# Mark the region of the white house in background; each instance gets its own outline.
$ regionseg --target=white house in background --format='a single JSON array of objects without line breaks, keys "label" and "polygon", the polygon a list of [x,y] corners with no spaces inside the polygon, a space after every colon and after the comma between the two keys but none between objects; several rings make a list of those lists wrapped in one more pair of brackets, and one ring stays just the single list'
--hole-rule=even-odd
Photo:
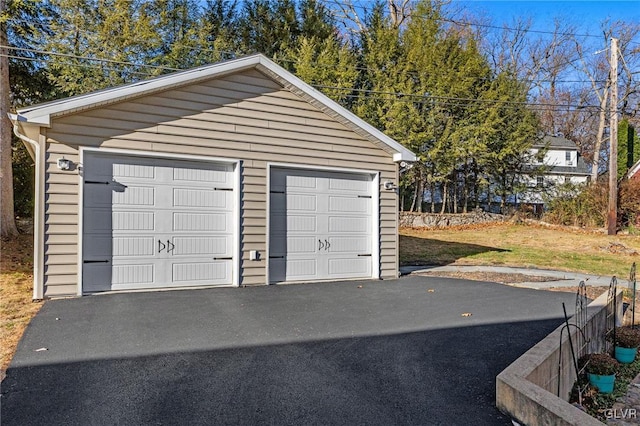
[{"label": "white house in background", "polygon": [[544,203],[542,193],[548,193],[552,187],[566,183],[580,184],[588,182],[590,175],[588,168],[575,143],[560,135],[545,136],[542,141],[532,147],[531,152],[534,156],[541,151],[546,150],[543,158],[534,160],[533,167],[541,167],[545,169],[542,175],[530,178],[529,185],[530,190],[520,195],[519,200],[522,203],[532,204],[536,210],[542,208]]}]

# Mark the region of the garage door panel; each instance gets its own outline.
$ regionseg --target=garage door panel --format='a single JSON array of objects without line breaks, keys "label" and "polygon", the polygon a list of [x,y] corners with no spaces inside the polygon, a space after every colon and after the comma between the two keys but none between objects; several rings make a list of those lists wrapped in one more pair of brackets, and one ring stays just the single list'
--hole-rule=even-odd
[{"label": "garage door panel", "polygon": [[332,213],[352,214],[353,213],[370,214],[371,210],[371,197],[365,197],[359,198],[355,197],[335,196],[329,196],[328,211]]},{"label": "garage door panel", "polygon": [[318,260],[315,258],[308,258],[304,259],[287,259],[286,264],[286,280],[296,280],[313,279],[317,277],[318,270],[317,266]]},{"label": "garage door panel", "polygon": [[289,215],[286,219],[287,224],[286,227],[286,231],[288,235],[294,235],[297,233],[314,233],[318,232],[318,219],[316,216],[308,215]]},{"label": "garage door panel", "polygon": [[174,232],[182,232],[186,231],[191,232],[204,232],[225,231],[230,228],[229,218],[227,214],[223,213],[201,213],[178,212],[173,213],[172,228]]},{"label": "garage door panel", "polygon": [[[115,208],[122,206],[140,206],[151,207],[155,205],[155,190],[153,187],[143,186],[127,186],[123,191],[116,190],[112,190],[112,204]],[[106,185],[107,187],[112,185]]]},{"label": "garage door panel", "polygon": [[370,180],[367,176],[348,174],[339,174],[335,177],[330,177],[328,187],[331,190],[351,192],[360,192],[366,195],[370,190]]},{"label": "garage door panel", "polygon": [[151,237],[114,237],[112,240],[112,253],[113,257],[152,257],[155,253],[156,243],[155,238]]},{"label": "garage door panel", "polygon": [[291,237],[287,238],[286,247],[282,247],[283,250],[280,252],[286,252],[290,255],[303,254],[312,254],[317,252],[319,247],[318,240],[315,236],[307,236],[305,237]]},{"label": "garage door panel", "polygon": [[109,171],[114,180],[125,178],[148,179],[152,180],[156,178],[156,167],[148,164],[135,164],[135,162],[141,161],[134,159],[120,159],[119,161],[115,162]]},{"label": "garage door panel", "polygon": [[232,174],[230,173],[230,166],[224,165],[213,165],[213,164],[204,169],[199,166],[190,166],[186,165],[174,167],[172,177],[175,182],[186,183],[203,183],[207,185],[211,183],[229,185],[230,188],[232,184]]},{"label": "garage door panel", "polygon": [[328,229],[329,233],[357,233],[366,234],[370,233],[371,227],[371,216],[352,216],[348,217],[340,216],[330,216],[328,219]]},{"label": "garage door panel", "polygon": [[228,236],[204,237],[191,236],[193,237],[173,237],[171,241],[174,247],[171,252],[172,256],[199,256],[203,255],[210,256],[232,256],[232,235]]},{"label": "garage door panel", "polygon": [[172,283],[191,283],[195,284],[205,282],[213,284],[220,283],[228,283],[231,278],[231,261],[211,261],[207,262],[194,262],[178,263],[174,262],[172,265]]},{"label": "garage door panel", "polygon": [[154,255],[155,245],[155,240],[151,237],[113,237],[107,235],[103,236],[93,236],[85,245],[85,259],[89,259],[93,260],[110,255],[109,257],[134,257],[139,256],[148,257]]},{"label": "garage door panel", "polygon": [[233,206],[231,192],[204,188],[191,189],[185,188],[173,188],[173,207],[191,207],[196,208],[199,210],[230,210]]},{"label": "garage door panel", "polygon": [[286,188],[289,190],[303,189],[305,190],[318,188],[318,178],[314,176],[308,176],[309,172],[301,171],[297,174],[290,174],[286,176]]},{"label": "garage door panel", "polygon": [[144,264],[135,264],[113,265],[112,270],[112,284],[116,285],[121,284],[134,284],[132,285],[146,284],[150,285],[154,283],[155,270],[156,266],[152,263],[146,263]]},{"label": "garage door panel", "polygon": [[311,212],[315,213],[317,210],[317,196],[313,195],[291,194],[287,194],[286,199],[286,210],[290,212]]},{"label": "garage door panel", "polygon": [[371,275],[371,256],[361,256],[363,257],[351,258],[344,258],[330,259],[328,260],[329,274],[332,278],[365,277]]},{"label": "garage door panel", "polygon": [[150,211],[112,211],[112,228],[114,232],[121,231],[151,231],[155,230],[155,213]]},{"label": "garage door panel", "polygon": [[366,254],[370,254],[372,245],[371,237],[367,236],[351,237],[334,237],[336,236],[327,238],[330,244],[329,249],[328,248],[329,253],[343,253]]}]

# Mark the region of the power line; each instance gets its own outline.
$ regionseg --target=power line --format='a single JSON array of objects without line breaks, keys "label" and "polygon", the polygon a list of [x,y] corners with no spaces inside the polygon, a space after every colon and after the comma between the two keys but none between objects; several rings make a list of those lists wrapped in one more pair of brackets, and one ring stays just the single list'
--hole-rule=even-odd
[{"label": "power line", "polygon": [[575,108],[576,109],[600,109],[600,107],[595,105],[561,104],[524,102],[520,101],[497,100],[487,99],[472,98],[452,97],[432,95],[423,95],[410,93],[378,91],[368,89],[348,88],[335,86],[317,85],[312,86],[323,89],[336,90],[351,91],[370,94],[383,95],[389,95],[399,97],[406,97],[417,98],[425,101],[436,100],[467,102],[475,102],[489,104],[499,104],[540,107],[555,107],[565,109]]},{"label": "power line", "polygon": [[[347,93],[340,96],[344,98],[370,100],[389,100],[389,96],[395,97],[395,101],[408,102],[406,103],[426,102],[439,106],[466,107],[472,102],[486,104],[500,104],[507,107],[524,106],[534,111],[596,109],[600,107],[591,105],[563,104],[539,103],[481,99],[439,96],[430,96],[401,92],[390,92],[322,85],[316,84],[310,84],[315,88],[319,90],[339,90],[352,93]],[[119,72],[119,69],[79,63],[68,62],[64,64],[74,66],[81,68],[85,68]],[[31,58],[12,55],[2,55],[10,58],[41,62],[45,62],[44,59]],[[137,75],[145,77],[154,77],[154,74],[132,71],[128,71],[128,74]]]},{"label": "power line", "polygon": [[[459,106],[462,104],[452,104],[452,102],[465,102],[488,103],[492,104],[499,103],[503,105],[516,105],[547,109],[552,108],[565,110],[568,109],[599,109],[599,106],[589,105],[540,103],[492,100],[473,98],[467,98],[440,96],[415,94],[411,93],[375,91],[366,89],[348,88],[334,86],[318,85],[314,85],[319,89],[324,89],[348,91],[380,95],[389,95],[397,97],[409,97],[432,102],[436,100],[442,105],[444,100],[450,105]],[[65,58],[95,61],[103,61],[98,58],[91,58],[68,54],[60,54],[56,52],[40,51],[32,49],[8,47],[12,49],[27,51],[31,53],[37,53],[59,55]],[[179,69],[152,65],[138,64],[122,61],[104,60],[107,62],[114,63],[119,65],[138,66],[164,70],[177,70]],[[64,65],[69,65],[87,68],[106,70],[121,72],[122,70],[86,64],[68,62]],[[14,59],[21,59],[42,62],[46,60],[13,55],[7,55]],[[153,74],[135,71],[126,71],[130,74],[151,77]],[[344,95],[342,96],[353,97],[352,95]]]},{"label": "power line", "polygon": [[[99,62],[105,62],[133,66],[158,69],[165,71],[181,71],[182,69],[158,65],[143,64],[139,64],[126,61],[117,61],[109,59],[68,54],[57,52],[11,46],[0,46],[0,48],[7,48],[7,49],[45,55],[66,57],[76,59]],[[561,80],[539,79],[520,79],[520,81],[531,83],[591,83],[591,80]],[[193,50],[214,52],[235,57],[243,55],[243,53],[228,51],[216,51],[212,49],[193,49]],[[297,59],[279,57],[277,61],[292,63],[297,63]],[[368,71],[366,72],[377,71],[368,67],[357,66],[353,69],[360,71]],[[581,59],[577,58],[568,61],[557,66],[568,65]],[[421,73],[417,71],[406,72],[416,76],[425,75],[427,73]],[[323,66],[326,68],[334,68],[330,65],[315,63],[314,66]],[[481,77],[473,76],[467,76],[468,78],[481,79]],[[597,80],[594,82],[607,82],[604,80]],[[487,76],[483,79],[489,79]]]},{"label": "power line", "polygon": [[158,69],[170,71],[181,71],[181,69],[163,66],[143,64],[138,64],[126,61],[121,61],[103,58],[96,58],[50,51],[45,51],[36,49],[24,48],[0,45],[0,48],[3,48],[11,50],[17,50],[40,54],[55,56],[59,56],[68,58],[102,62],[121,65],[142,67]]},{"label": "power line", "polygon": [[[67,62],[63,64],[66,65],[76,66],[80,68],[84,68],[95,69],[105,71],[122,72],[122,69],[101,66],[95,65],[85,64],[74,62]],[[26,60],[27,61],[48,63],[46,59],[41,59],[22,56],[0,54],[0,57],[6,57],[12,59]],[[146,73],[137,71],[127,71],[128,74],[137,75],[148,77],[156,77],[156,75],[150,73]]]}]

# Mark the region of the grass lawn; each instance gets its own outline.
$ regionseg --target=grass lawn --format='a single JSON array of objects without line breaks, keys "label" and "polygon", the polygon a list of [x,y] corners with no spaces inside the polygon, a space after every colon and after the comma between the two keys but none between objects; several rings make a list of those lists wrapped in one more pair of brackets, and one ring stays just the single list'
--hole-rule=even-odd
[{"label": "grass lawn", "polygon": [[404,265],[490,265],[532,267],[544,269],[551,269],[619,277],[627,280],[632,263],[640,261],[640,236],[630,236],[626,235],[610,236],[594,232],[553,229],[536,226],[505,223],[501,224],[482,225],[457,229],[429,229],[404,228],[400,230],[400,263]]},{"label": "grass lawn", "polygon": [[0,250],[0,373],[0,379],[4,378],[6,370],[12,357],[18,342],[30,320],[38,311],[43,303],[32,301],[33,293],[33,263],[32,258],[33,236],[29,234],[24,234],[15,239],[1,241]]}]

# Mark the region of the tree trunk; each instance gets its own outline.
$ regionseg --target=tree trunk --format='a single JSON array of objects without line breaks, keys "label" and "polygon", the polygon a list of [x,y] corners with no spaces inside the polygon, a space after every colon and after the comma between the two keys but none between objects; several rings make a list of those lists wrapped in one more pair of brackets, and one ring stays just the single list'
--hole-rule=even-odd
[{"label": "tree trunk", "polygon": [[417,206],[417,211],[420,213],[424,212],[423,211],[424,189],[424,185],[423,174],[421,170],[418,175],[419,176],[417,186],[418,191],[417,192],[417,202],[416,200]]},{"label": "tree trunk", "polygon": [[453,205],[451,213],[458,213],[458,199],[459,195],[458,178],[458,173],[454,170],[453,177],[453,184],[454,182],[452,189],[452,201]]},{"label": "tree trunk", "polygon": [[434,213],[435,211],[435,203],[436,187],[435,183],[433,182],[434,181],[430,182],[431,202],[430,207],[430,213]]},{"label": "tree trunk", "polygon": [[415,186],[412,202],[410,209],[410,212],[414,212],[417,210],[415,210],[417,198],[418,190],[418,179],[416,175],[416,178],[414,182]]},{"label": "tree trunk", "polygon": [[[14,207],[12,161],[12,125],[7,115],[9,111],[10,97],[8,48],[0,47],[0,183],[0,233],[3,237],[14,236],[18,234],[15,220]],[[0,22],[0,46],[6,46],[8,45],[7,32],[7,26],[6,22]],[[0,0],[0,14],[6,13],[6,0]]]},{"label": "tree trunk", "polygon": [[442,205],[441,209],[440,214],[444,214],[448,197],[448,187],[446,181],[443,183],[442,192]]},{"label": "tree trunk", "polygon": [[463,213],[467,213],[468,211],[469,189],[470,183],[469,174],[466,164],[465,166],[465,170],[463,186]]}]

